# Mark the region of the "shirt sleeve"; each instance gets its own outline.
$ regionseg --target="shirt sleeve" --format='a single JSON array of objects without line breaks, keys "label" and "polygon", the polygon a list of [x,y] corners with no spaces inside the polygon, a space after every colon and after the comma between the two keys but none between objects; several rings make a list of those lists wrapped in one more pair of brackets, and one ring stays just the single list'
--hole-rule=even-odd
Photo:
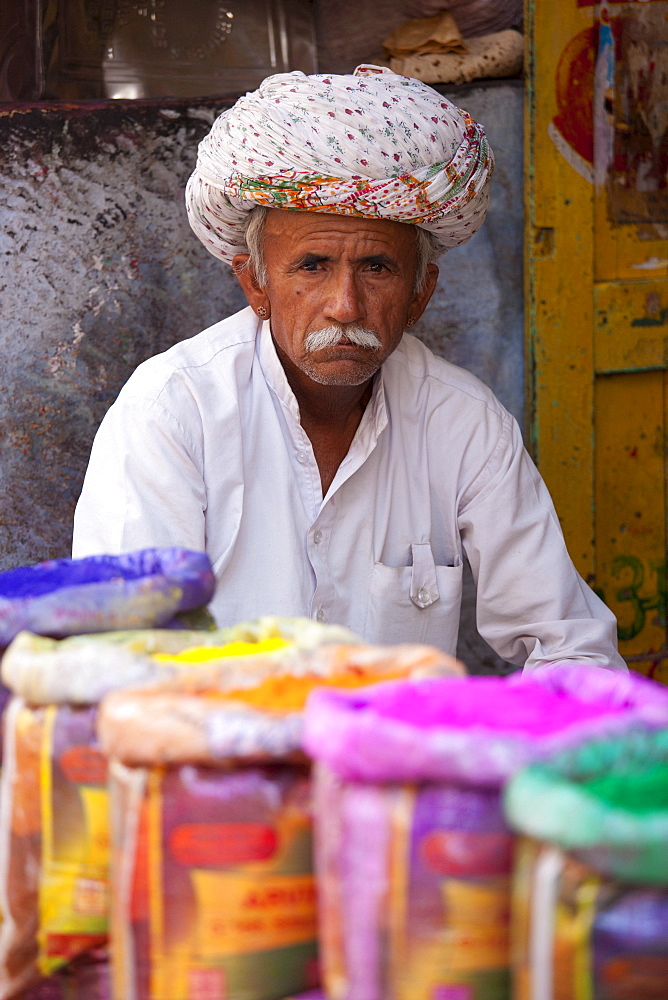
[{"label": "shirt sleeve", "polygon": [[478,490],[469,490],[458,520],[462,540],[477,586],[477,623],[480,634],[501,657],[529,671],[549,662],[568,660],[595,664],[613,669],[628,669],[617,649],[615,616],[592,591],[576,570],[567,551],[563,534],[549,492],[523,445],[519,429],[513,418],[508,415],[493,455],[489,459],[484,485]]},{"label": "shirt sleeve", "polygon": [[201,444],[188,433],[174,416],[157,402],[121,396],[107,413],[95,437],[83,486],[74,516],[73,557],[97,554],[113,554],[147,547],[178,546],[197,551],[205,551],[205,526],[206,492],[203,476]]}]

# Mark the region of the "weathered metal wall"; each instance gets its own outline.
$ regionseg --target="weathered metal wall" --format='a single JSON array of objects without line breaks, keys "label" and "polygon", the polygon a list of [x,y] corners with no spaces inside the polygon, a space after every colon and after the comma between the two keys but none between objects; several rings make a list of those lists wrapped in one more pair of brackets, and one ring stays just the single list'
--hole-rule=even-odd
[{"label": "weathered metal wall", "polygon": [[193,164],[196,143],[214,118],[212,108],[171,105],[168,109],[129,104],[83,110],[63,108],[23,110],[0,116],[0,167],[2,174],[2,245],[0,355],[1,397],[0,564],[1,568],[69,554],[72,515],[96,427],[124,381],[139,362],[241,306],[244,299],[224,269],[192,238],[183,207],[183,188]]},{"label": "weathered metal wall", "polygon": [[[97,107],[0,108],[0,261],[0,570],[69,554],[72,518],[95,429],[123,383],[139,362],[240,308],[245,302],[229,270],[208,254],[190,232],[183,207],[183,190],[194,163],[197,142],[223,105],[172,103],[121,102]],[[498,159],[488,222],[470,243],[444,257],[436,295],[416,332],[437,352],[478,373],[519,417],[522,409],[522,92],[519,80],[444,91],[486,125]],[[470,597],[464,633],[475,644]],[[488,656],[482,647],[470,658]]]}]

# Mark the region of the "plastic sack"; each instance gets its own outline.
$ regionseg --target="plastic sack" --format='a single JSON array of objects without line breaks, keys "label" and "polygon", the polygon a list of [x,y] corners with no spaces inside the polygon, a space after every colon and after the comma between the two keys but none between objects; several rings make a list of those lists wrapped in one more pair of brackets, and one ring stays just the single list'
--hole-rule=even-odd
[{"label": "plastic sack", "polygon": [[[97,745],[94,726],[95,708],[72,709],[67,706],[32,708],[13,697],[5,716],[7,748],[0,789],[0,811],[4,828],[0,844],[0,906],[4,917],[0,927],[0,995],[5,997],[52,974],[85,949],[93,950],[106,943],[107,929],[109,848],[106,779],[107,765]],[[70,976],[70,986],[76,986],[76,979]]]},{"label": "plastic sack", "polygon": [[109,956],[106,949],[100,948],[91,953],[79,956],[65,967],[37,984],[20,993],[20,1000],[111,1000],[111,986]]},{"label": "plastic sack", "polygon": [[[315,889],[311,858],[311,814],[308,760],[301,750],[302,708],[310,690],[323,684],[366,685],[384,678],[419,672],[461,670],[460,664],[436,650],[424,646],[371,647],[328,645],[312,650],[310,661],[286,654],[281,670],[256,676],[234,669],[234,688],[225,673],[218,673],[219,688],[200,692],[199,667],[170,677],[154,688],[110,693],[102,702],[97,726],[102,745],[111,760],[115,872],[112,884],[115,998],[186,1000],[199,993],[228,1000],[275,1000],[315,984],[316,928]],[[179,833],[167,825],[167,814],[179,816]],[[302,806],[295,806],[293,784]],[[298,831],[300,847],[291,845]]]},{"label": "plastic sack", "polygon": [[634,727],[657,729],[668,725],[668,689],[646,678],[573,663],[548,665],[531,674],[514,674],[508,677],[429,678],[386,685],[357,693],[320,690],[310,697],[305,718],[304,745],[307,751],[333,768],[338,775],[351,780],[397,781],[453,780],[496,787],[528,763],[586,740],[625,732]]},{"label": "plastic sack", "polygon": [[509,883],[512,837],[503,820],[498,790],[450,784],[380,785],[343,781],[323,764],[315,766],[316,866],[319,890],[321,962],[329,1000],[383,1000],[390,996],[399,1000],[429,1000],[441,996],[460,996],[478,1000],[509,996]]},{"label": "plastic sack", "polygon": [[603,875],[556,847],[519,836],[515,853],[512,900],[512,934],[513,1000],[541,1000],[545,997],[568,1000],[590,997],[600,1000],[665,1000],[668,980],[668,888],[619,881]]},{"label": "plastic sack", "polygon": [[203,553],[174,548],[141,550],[116,556],[92,556],[80,559],[59,559],[0,573],[0,647],[5,647],[22,630],[55,637],[125,628],[140,628],[166,625],[180,612],[202,607],[210,601],[215,588],[215,579],[209,558]]},{"label": "plastic sack", "polygon": [[20,992],[21,1000],[111,1000],[111,981],[109,963],[109,956],[105,949],[101,948],[90,954],[81,955],[47,979],[43,979],[36,985]]},{"label": "plastic sack", "polygon": [[268,671],[265,657],[253,657],[252,671],[247,664],[234,661],[198,664],[196,668],[167,675],[150,688],[112,692],[103,701],[97,727],[106,754],[133,765],[153,765],[172,762],[215,763],[239,759],[256,762],[280,759],[305,759],[302,750],[303,707],[310,692],[317,687],[356,688],[399,677],[426,675],[462,674],[464,668],[457,660],[431,647],[408,644],[394,647],[328,644],[303,654],[294,649],[283,649],[281,660],[273,660]]},{"label": "plastic sack", "polygon": [[[2,662],[2,676],[5,684],[32,704],[68,703],[73,704],[97,704],[109,691],[166,681],[171,676],[180,685],[188,674],[191,688],[202,690],[254,682],[255,678],[280,673],[287,658],[294,661],[293,672],[312,670],[311,653],[321,645],[329,643],[344,644],[358,641],[352,632],[343,627],[322,625],[309,619],[265,617],[228,628],[209,631],[151,629],[76,636],[60,640],[55,640],[25,632],[16,637],[5,653]],[[234,642],[260,644],[276,636],[284,639],[291,645],[254,656],[253,669],[249,670],[249,648],[243,656],[208,660],[192,665],[175,659],[192,647],[215,649]],[[173,661],[164,658],[168,653],[176,657]]]},{"label": "plastic sack", "polygon": [[582,862],[598,872],[628,881],[668,886],[668,727],[659,731],[623,733],[614,739],[588,743],[526,768],[512,779],[505,790],[504,804],[507,820],[516,830],[569,851]]},{"label": "plastic sack", "polygon": [[115,1000],[188,1000],[197,996],[235,1000],[277,1000],[317,982],[316,896],[311,857],[310,784],[307,769],[285,765],[227,770],[183,765],[166,769],[127,768],[114,760],[110,766],[114,838],[112,895],[113,993]]},{"label": "plastic sack", "polygon": [[317,689],[309,699],[305,715],[304,747],[316,759],[315,794],[316,859],[319,884],[321,958],[327,994],[333,1000],[432,1000],[436,997],[465,996],[469,1000],[489,1000],[510,995],[509,917],[512,834],[504,819],[500,792],[504,782],[529,761],[555,752],[558,747],[575,747],[591,734],[622,734],[630,729],[651,730],[667,723],[668,691],[649,681],[590,667],[563,663],[526,676],[451,678],[391,682],[357,692]]},{"label": "plastic sack", "polygon": [[[257,667],[261,677],[279,671],[281,658],[289,653],[302,665],[317,651],[317,639],[347,639],[351,633],[310,622],[271,618],[210,633],[155,630],[76,637],[58,641],[23,633],[13,641],[3,660],[4,677],[18,692],[35,703],[57,695],[60,704],[29,705],[18,696],[11,702],[7,722],[9,759],[0,783],[0,900],[5,919],[0,928],[0,996],[46,976],[108,938],[109,837],[105,758],[100,752],[95,725],[97,707],[89,703],[107,690],[139,679],[145,683],[160,677],[181,677],[201,669],[209,681],[215,668],[249,684]],[[177,654],[190,647],[214,651],[217,658],[199,665],[153,659],[155,654]],[[273,653],[253,654],[254,649],[273,636],[284,644]],[[245,643],[246,654],[225,658],[225,643]]]}]

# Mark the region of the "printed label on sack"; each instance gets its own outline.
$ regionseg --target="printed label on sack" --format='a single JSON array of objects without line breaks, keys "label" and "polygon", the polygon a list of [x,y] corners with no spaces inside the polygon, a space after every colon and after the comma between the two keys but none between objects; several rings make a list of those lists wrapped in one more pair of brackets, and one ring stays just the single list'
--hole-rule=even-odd
[{"label": "printed label on sack", "polygon": [[175,861],[189,867],[222,867],[266,860],[277,854],[278,836],[275,828],[264,824],[254,823],[191,823],[180,825],[171,831],[168,843],[170,852]]},{"label": "printed label on sack", "polygon": [[393,934],[390,946],[388,990],[400,1000],[501,1000],[507,996],[509,987],[509,883],[512,837],[503,820],[498,791],[443,785],[401,789],[392,799],[391,900]]},{"label": "printed label on sack", "polygon": [[49,974],[84,950],[105,940],[107,932],[110,846],[109,841],[108,796],[106,785],[107,762],[96,744],[95,725],[95,709],[75,709],[68,706],[48,708],[41,761],[42,833],[42,869],[39,894],[39,967],[44,974]]},{"label": "printed label on sack", "polygon": [[[316,892],[313,876],[264,876],[260,879],[227,873],[194,870],[192,874],[200,917],[198,938],[201,957],[240,954],[282,948],[314,938],[316,933]],[[225,901],[224,908],[219,905],[221,900]]]}]

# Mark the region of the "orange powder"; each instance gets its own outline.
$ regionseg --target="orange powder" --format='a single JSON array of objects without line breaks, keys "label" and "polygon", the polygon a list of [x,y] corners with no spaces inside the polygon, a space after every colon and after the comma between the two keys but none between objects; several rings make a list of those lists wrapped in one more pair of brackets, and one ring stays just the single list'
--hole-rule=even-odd
[{"label": "orange powder", "polygon": [[356,669],[326,677],[312,675],[303,677],[285,676],[269,677],[255,687],[230,691],[225,693],[224,698],[230,700],[241,701],[259,708],[281,712],[300,711],[304,708],[308,695],[314,688],[324,686],[331,687],[354,688],[366,686],[379,681],[405,678],[405,671],[367,672]]}]

